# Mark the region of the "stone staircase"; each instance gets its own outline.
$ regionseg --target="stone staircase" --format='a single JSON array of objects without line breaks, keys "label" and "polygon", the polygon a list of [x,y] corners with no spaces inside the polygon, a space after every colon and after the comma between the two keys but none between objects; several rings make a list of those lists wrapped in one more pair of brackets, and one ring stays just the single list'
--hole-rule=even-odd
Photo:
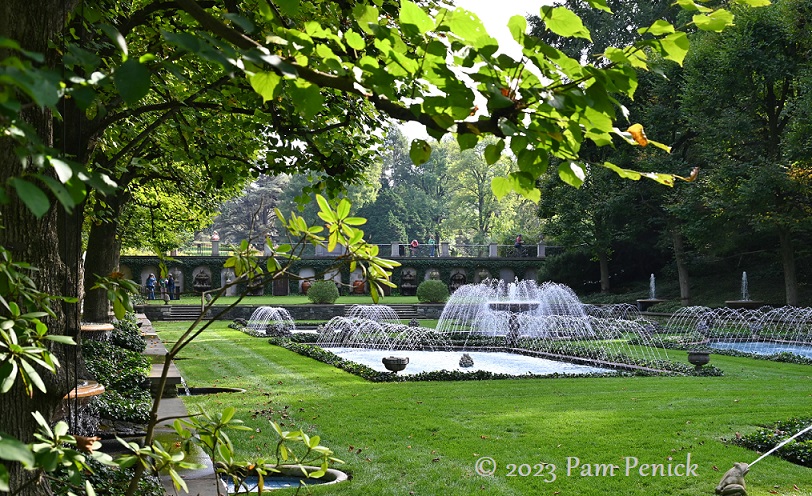
[{"label": "stone staircase", "polygon": [[415,305],[407,304],[392,304],[390,305],[386,305],[393,309],[401,320],[422,319],[427,318],[417,310]]},{"label": "stone staircase", "polygon": [[196,320],[201,314],[201,307],[198,305],[170,305],[171,310],[167,320]]}]

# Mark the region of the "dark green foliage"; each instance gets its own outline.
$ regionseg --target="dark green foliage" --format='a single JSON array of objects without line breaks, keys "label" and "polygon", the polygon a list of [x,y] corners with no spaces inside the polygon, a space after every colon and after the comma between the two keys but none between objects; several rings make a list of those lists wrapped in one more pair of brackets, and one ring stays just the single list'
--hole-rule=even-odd
[{"label": "dark green foliage", "polygon": [[307,297],[312,303],[321,304],[332,304],[339,298],[339,292],[335,282],[328,280],[318,280],[313,282],[307,293]]},{"label": "dark green foliage", "polygon": [[89,371],[105,388],[126,391],[140,388],[150,370],[150,359],[139,353],[122,348],[110,343],[95,341],[87,341],[82,343],[82,351]]},{"label": "dark green foliage", "polygon": [[[793,418],[785,421],[780,421],[764,427],[756,432],[730,440],[735,444],[762,453],[768,451],[790,437],[812,425],[812,418]],[[810,430],[778,449],[774,455],[796,464],[812,468],[812,430]]]},{"label": "dark green foliage", "polygon": [[448,287],[442,281],[436,280],[425,280],[419,284],[416,294],[418,300],[422,303],[445,303],[449,296]]},{"label": "dark green foliage", "polygon": [[[94,459],[87,457],[87,463],[92,469],[92,473],[83,473],[81,477],[91,483],[97,495],[114,496],[125,496],[128,486],[134,474],[134,468],[120,469],[102,464]],[[165,496],[165,491],[158,477],[151,475],[144,475],[139,482],[137,492],[138,496]],[[60,496],[71,494],[82,496],[87,494],[84,489],[84,485],[73,487],[66,483],[52,485],[53,494]],[[68,481],[64,477],[62,481]]]},{"label": "dark green foliage", "polygon": [[128,313],[125,318],[114,322],[114,329],[112,333],[111,340],[114,345],[139,353],[143,352],[146,347],[146,341],[141,332],[134,315],[132,313]]},{"label": "dark green foliage", "polygon": [[99,414],[102,418],[114,420],[118,420],[139,423],[147,423],[149,420],[149,412],[152,405],[152,399],[148,390],[131,390],[124,393],[113,389],[105,391],[98,399],[96,407]]}]

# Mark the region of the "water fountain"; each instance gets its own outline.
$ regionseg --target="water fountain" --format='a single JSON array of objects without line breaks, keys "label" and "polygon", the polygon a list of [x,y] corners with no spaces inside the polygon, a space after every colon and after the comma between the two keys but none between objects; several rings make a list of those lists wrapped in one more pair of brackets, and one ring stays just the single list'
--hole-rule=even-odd
[{"label": "water fountain", "polygon": [[255,336],[275,336],[277,337],[287,335],[295,331],[295,324],[287,309],[265,306],[255,309],[247,322],[246,328],[248,333]]},{"label": "water fountain", "polygon": [[104,386],[95,381],[79,379],[75,387],[65,395],[54,414],[52,421],[64,420],[68,422],[72,434],[87,436],[91,436],[97,433],[99,425],[99,419],[93,409],[94,399],[105,392]]},{"label": "water fountain", "polygon": [[653,273],[650,275],[649,288],[649,298],[645,299],[640,299],[636,300],[638,309],[642,312],[647,310],[651,306],[666,300],[661,299],[656,298],[656,283],[655,276]]},{"label": "water fountain", "polygon": [[770,308],[764,307],[758,309],[734,308],[684,307],[677,311],[663,326],[663,330],[669,339],[677,341],[688,348],[723,349],[731,349],[753,354],[768,355],[779,353],[792,353],[812,359],[812,309],[807,308],[789,307]]},{"label": "water fountain", "polygon": [[[317,344],[345,358],[379,369],[382,358],[387,358],[380,351],[398,351],[409,358],[408,374],[429,370],[481,370],[518,375],[527,373],[540,374],[606,372],[606,365],[622,363],[628,368],[635,368],[629,364],[651,363],[668,358],[665,351],[657,346],[656,325],[642,317],[632,304],[598,307],[582,304],[571,289],[563,285],[552,283],[537,284],[532,281],[516,281],[512,283],[489,279],[480,283],[461,286],[448,301],[435,330],[392,323],[397,317],[385,307],[355,308],[348,312],[349,317],[334,317],[320,332]],[[459,351],[467,352],[476,365],[471,368],[467,359],[461,364]]]},{"label": "water fountain", "polygon": [[[657,345],[657,336],[651,331],[657,327],[627,305],[600,307],[583,305],[571,289],[564,285],[548,282],[538,285],[533,281],[517,281],[508,284],[501,281],[488,280],[480,284],[463,286],[449,298],[436,329],[456,339],[465,338],[465,348],[481,346],[513,348],[595,360],[612,361],[613,357],[625,356],[646,361],[666,359],[667,355]],[[630,342],[642,345],[633,347]]]},{"label": "water fountain", "polygon": [[725,301],[725,305],[729,308],[736,308],[755,309],[764,305],[764,302],[759,300],[751,300],[749,290],[747,274],[744,270],[742,273],[741,286],[741,300],[731,300]]}]

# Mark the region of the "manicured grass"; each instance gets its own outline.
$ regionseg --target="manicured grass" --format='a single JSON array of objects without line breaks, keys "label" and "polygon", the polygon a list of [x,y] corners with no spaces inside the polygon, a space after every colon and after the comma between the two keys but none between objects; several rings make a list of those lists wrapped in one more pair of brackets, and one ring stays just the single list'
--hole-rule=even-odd
[{"label": "manicured grass", "polygon": [[[274,442],[268,419],[318,434],[347,464],[337,467],[351,473],[353,480],[330,488],[312,487],[313,494],[364,495],[515,495],[519,494],[570,495],[689,495],[712,494],[723,473],[736,461],[751,462],[759,455],[741,448],[724,444],[721,439],[755,430],[758,425],[795,416],[809,416],[812,399],[812,367],[714,355],[710,362],[725,371],[725,377],[662,377],[537,379],[470,382],[372,383],[233,330],[218,322],[184,351],[176,363],[190,386],[246,387],[247,393],[184,398],[190,411],[235,406],[253,432],[230,434],[243,457],[271,456]],[[771,456],[755,465],[746,477],[748,495],[812,495],[812,469],[796,466]],[[689,452],[697,476],[650,477],[640,475],[639,466],[625,474],[626,459],[633,456],[641,464],[666,464],[684,464]],[[581,474],[586,464],[618,465],[614,477]],[[494,477],[482,477],[475,472],[475,462],[486,455],[497,463]],[[184,323],[155,323],[163,340],[175,340]],[[536,468],[542,462],[555,464],[555,480],[551,481],[550,468]],[[668,350],[669,358],[685,361],[685,352]],[[567,464],[577,458],[581,465],[567,474]],[[516,464],[515,477],[508,476],[508,464]]]},{"label": "manicured grass", "polygon": [[[252,296],[244,297],[240,303],[241,305],[252,306],[294,305],[303,304],[312,304],[305,295],[291,295],[287,296]],[[335,303],[348,305],[357,304],[372,304],[373,302],[370,296],[366,295],[345,295],[339,297]],[[385,296],[378,303],[387,304],[416,304],[418,301],[416,296]],[[193,305],[197,305],[201,303],[201,296],[183,295],[180,300],[170,300],[169,304]],[[217,300],[217,305],[227,305],[233,303],[238,297],[222,297]],[[154,300],[145,300],[145,304],[158,305],[165,305],[164,301],[160,299]]]}]

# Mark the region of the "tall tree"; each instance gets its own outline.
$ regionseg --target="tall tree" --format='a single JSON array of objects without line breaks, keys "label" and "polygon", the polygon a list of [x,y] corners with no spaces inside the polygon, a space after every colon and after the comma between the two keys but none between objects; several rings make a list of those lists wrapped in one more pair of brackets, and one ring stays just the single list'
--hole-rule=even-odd
[{"label": "tall tree", "polygon": [[[708,173],[707,195],[704,199],[704,220],[715,223],[719,230],[712,231],[715,239],[742,239],[769,233],[776,240],[783,266],[787,304],[796,305],[798,300],[794,247],[796,237],[811,227],[807,213],[812,191],[793,174],[799,155],[791,143],[797,142],[796,133],[807,134],[810,128],[805,98],[807,78],[810,68],[810,49],[809,36],[805,29],[798,29],[798,20],[808,15],[811,4],[802,0],[782,0],[767,8],[741,12],[735,27],[723,35],[697,34],[695,42],[696,50],[687,63],[683,109],[696,136],[697,156]],[[718,232],[725,232],[729,235],[721,238]]]},{"label": "tall tree", "polygon": [[[645,41],[606,54],[610,63],[585,64],[524,33],[525,20],[517,15],[509,24],[523,48],[523,60],[496,54],[497,46],[476,17],[461,9],[424,9],[409,0],[366,3],[286,1],[277,7],[264,0],[201,5],[193,0],[127,2],[87,1],[79,12],[75,0],[28,2],[5,0],[0,6],[1,61],[8,78],[2,78],[3,133],[0,138],[0,181],[3,185],[0,240],[13,257],[37,264],[36,282],[47,293],[74,297],[79,293],[79,231],[68,218],[60,219],[62,207],[73,208],[82,201],[83,186],[91,177],[79,166],[55,158],[53,117],[59,97],[70,96],[62,108],[61,148],[82,164],[91,161],[95,169],[126,180],[138,158],[157,159],[149,154],[155,136],[163,164],[175,152],[228,172],[225,138],[212,143],[196,128],[206,109],[224,118],[221,129],[227,129],[226,119],[247,116],[242,130],[251,130],[252,117],[268,124],[256,133],[279,147],[272,164],[282,168],[303,167],[325,171],[327,186],[358,177],[360,153],[369,149],[370,127],[382,113],[397,119],[422,121],[436,138],[455,131],[464,150],[475,147],[481,134],[495,134],[499,141],[492,150],[501,153],[508,137],[520,169],[491,184],[500,195],[512,190],[536,198],[535,179],[544,173],[550,156],[576,161],[583,140],[604,144],[613,131],[617,95],[633,95],[636,78],[633,68],[648,66],[639,49],[644,45],[680,61],[687,51],[683,33],[660,23]],[[71,380],[49,375],[44,393],[28,394],[11,367],[2,367],[3,383],[14,385],[0,397],[0,431],[27,442],[37,427],[28,412],[40,410],[48,418]],[[547,28],[562,36],[590,37],[580,20],[564,7],[543,7],[542,17]],[[78,333],[78,305],[67,301],[47,326],[55,336]],[[725,10],[710,11],[690,1],[679,4],[698,10],[692,22],[702,29],[721,30],[734,20]],[[20,464],[11,464],[11,491],[22,495],[49,491],[28,482]],[[431,154],[428,144],[419,140],[410,145],[410,157],[423,164]],[[48,53],[40,63],[56,71],[28,71],[30,53]],[[64,44],[57,37],[66,22],[79,24],[65,33],[77,36]],[[108,129],[128,138],[124,144],[101,139]],[[174,122],[181,133],[154,134],[155,128]],[[572,184],[580,183],[579,166],[564,176]],[[261,97],[262,112],[256,114],[260,101],[249,101],[248,86]],[[31,339],[27,327],[14,335],[27,345]],[[67,351],[54,344],[55,355],[66,364]],[[474,88],[462,81],[458,69],[470,73]],[[645,175],[668,184],[674,176]],[[590,0],[595,9],[607,9],[603,0]],[[644,177],[631,171],[619,171],[630,179]],[[482,115],[477,115],[477,98],[484,102]],[[177,137],[173,151],[168,147],[169,135]],[[8,39],[17,40],[24,50],[16,50]],[[194,111],[182,120],[178,114],[189,109]],[[180,65],[190,59],[188,72]],[[49,47],[60,47],[61,57]]]}]

